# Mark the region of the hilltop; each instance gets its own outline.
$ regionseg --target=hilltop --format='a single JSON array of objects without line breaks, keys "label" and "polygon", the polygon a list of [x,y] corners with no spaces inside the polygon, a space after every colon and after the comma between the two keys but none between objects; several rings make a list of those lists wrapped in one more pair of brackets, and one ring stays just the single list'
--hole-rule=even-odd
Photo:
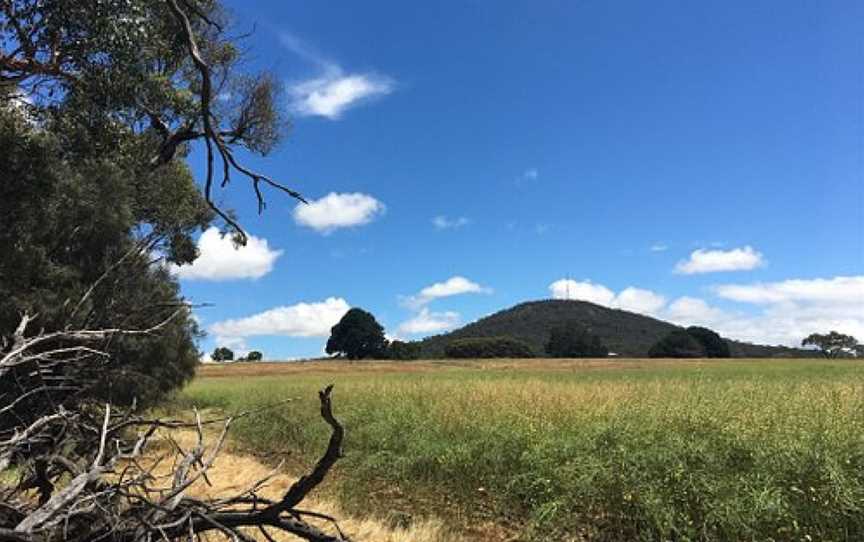
[{"label": "hilltop", "polygon": [[[526,341],[538,355],[543,355],[550,329],[565,322],[579,322],[593,334],[598,335],[610,351],[624,357],[644,357],[651,346],[662,337],[680,326],[654,318],[618,309],[614,309],[583,301],[567,300],[543,300],[522,303],[508,309],[503,310],[448,333],[429,337],[420,341],[423,357],[435,358],[444,356],[444,350],[449,342],[456,339],[474,337],[509,336]],[[734,357],[812,357],[813,353],[787,347],[755,345],[726,339]]]}]

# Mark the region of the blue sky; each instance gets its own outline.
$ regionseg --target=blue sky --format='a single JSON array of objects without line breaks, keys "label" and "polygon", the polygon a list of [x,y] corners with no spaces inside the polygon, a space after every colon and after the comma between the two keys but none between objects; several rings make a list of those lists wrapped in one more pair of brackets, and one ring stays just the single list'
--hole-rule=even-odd
[{"label": "blue sky", "polygon": [[[864,40],[860,28],[864,7],[860,2],[356,2],[228,2],[237,32],[256,30],[246,42],[249,69],[271,69],[285,84],[284,105],[293,123],[286,141],[267,157],[242,156],[247,163],[294,187],[313,201],[306,210],[277,193],[268,194],[269,208],[258,217],[253,193],[240,177],[218,197],[237,212],[254,241],[238,253],[212,233],[201,240],[202,259],[179,272],[186,297],[214,305],[197,313],[209,335],[201,346],[208,352],[217,344],[260,349],[271,359],[320,355],[329,328],[349,305],[371,310],[392,336],[413,339],[465,323],[525,300],[571,296],[679,322],[710,325],[728,336],[757,342],[794,343],[810,332],[835,329],[864,336]],[[191,163],[200,177],[203,157],[195,151]]]}]

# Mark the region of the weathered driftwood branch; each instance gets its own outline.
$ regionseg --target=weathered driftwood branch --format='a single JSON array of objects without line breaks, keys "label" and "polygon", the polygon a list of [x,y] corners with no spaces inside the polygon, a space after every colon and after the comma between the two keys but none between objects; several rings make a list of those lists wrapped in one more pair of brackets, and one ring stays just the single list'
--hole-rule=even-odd
[{"label": "weathered driftwood branch", "polygon": [[[323,480],[340,456],[344,431],[332,411],[332,385],[319,392],[321,417],[332,428],[328,446],[313,469],[294,483],[278,501],[259,495],[272,475],[254,482],[240,492],[211,499],[191,498],[187,493],[194,484],[207,481],[207,474],[217,460],[234,417],[203,421],[196,411],[195,421],[148,419],[133,411],[108,404],[80,403],[70,410],[60,404],[38,417],[0,430],[0,472],[14,466],[17,481],[0,490],[0,541],[45,542],[61,539],[88,540],[113,540],[123,542],[202,539],[207,532],[218,531],[234,540],[252,541],[250,528],[269,540],[277,530],[313,542],[342,542],[348,540],[330,516],[297,508]],[[106,355],[99,349],[98,340],[121,334],[155,333],[162,328],[158,324],[145,330],[73,330],[27,336],[29,317],[24,316],[7,350],[0,355],[0,384],[16,375],[15,366],[38,372],[62,370],[74,376],[73,366],[101,361]],[[160,434],[180,429],[196,431],[196,445],[184,452],[175,444],[170,452],[159,456],[148,452],[148,446]],[[221,422],[222,428],[214,443],[207,447],[204,426]],[[308,521],[313,520],[329,521],[336,533],[329,533]],[[0,412],[17,400],[7,394],[0,398]],[[52,389],[41,389],[50,405]],[[58,342],[68,345],[61,348],[53,347]]]}]

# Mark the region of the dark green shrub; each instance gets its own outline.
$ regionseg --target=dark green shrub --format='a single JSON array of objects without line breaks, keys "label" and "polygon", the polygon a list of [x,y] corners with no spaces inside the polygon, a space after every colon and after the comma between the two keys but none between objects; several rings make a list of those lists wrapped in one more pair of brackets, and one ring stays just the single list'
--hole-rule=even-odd
[{"label": "dark green shrub", "polygon": [[553,329],[550,333],[550,337],[545,349],[551,357],[565,358],[576,357],[604,357],[608,355],[608,349],[602,343],[599,337],[589,333],[583,328],[577,324],[569,324]]},{"label": "dark green shrub", "polygon": [[691,326],[686,329],[687,333],[701,344],[703,348],[705,356],[711,358],[727,358],[732,357],[728,343],[717,333],[707,328],[695,326]]},{"label": "dark green shrub", "polygon": [[484,337],[480,338],[472,338],[458,339],[449,343],[445,350],[446,356],[452,358],[520,358],[534,357],[535,353],[527,343],[511,337]]},{"label": "dark green shrub", "polygon": [[647,355],[652,358],[697,358],[705,356],[705,350],[701,343],[692,336],[684,329],[676,329],[668,334],[652,346]]},{"label": "dark green shrub", "polygon": [[419,343],[395,340],[390,342],[387,348],[387,358],[394,360],[415,360],[420,358],[421,354],[421,348]]},{"label": "dark green shrub", "polygon": [[263,354],[259,351],[252,351],[248,353],[246,357],[246,361],[253,362],[255,362],[263,360]]},{"label": "dark green shrub", "polygon": [[234,358],[234,354],[232,350],[226,347],[217,347],[212,354],[211,357],[214,361],[220,362],[227,361],[232,361]]}]

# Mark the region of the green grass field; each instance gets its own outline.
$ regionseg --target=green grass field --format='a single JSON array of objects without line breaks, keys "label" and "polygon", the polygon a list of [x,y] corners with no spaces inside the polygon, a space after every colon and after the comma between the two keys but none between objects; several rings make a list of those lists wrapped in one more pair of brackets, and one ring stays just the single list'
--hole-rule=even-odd
[{"label": "green grass field", "polygon": [[522,540],[797,540],[860,540],[864,533],[864,363],[853,361],[790,360],[682,361],[629,360],[605,361],[516,360],[495,362],[266,364],[204,368],[180,398],[183,403],[238,412],[292,397],[298,401],[239,421],[233,433],[243,447],[261,454],[291,455],[299,466],[315,460],[329,433],[317,416],[317,388],[335,382],[335,411],[346,427],[345,457],[327,488],[351,512],[420,516],[428,514],[454,518],[458,524],[490,520]]}]

